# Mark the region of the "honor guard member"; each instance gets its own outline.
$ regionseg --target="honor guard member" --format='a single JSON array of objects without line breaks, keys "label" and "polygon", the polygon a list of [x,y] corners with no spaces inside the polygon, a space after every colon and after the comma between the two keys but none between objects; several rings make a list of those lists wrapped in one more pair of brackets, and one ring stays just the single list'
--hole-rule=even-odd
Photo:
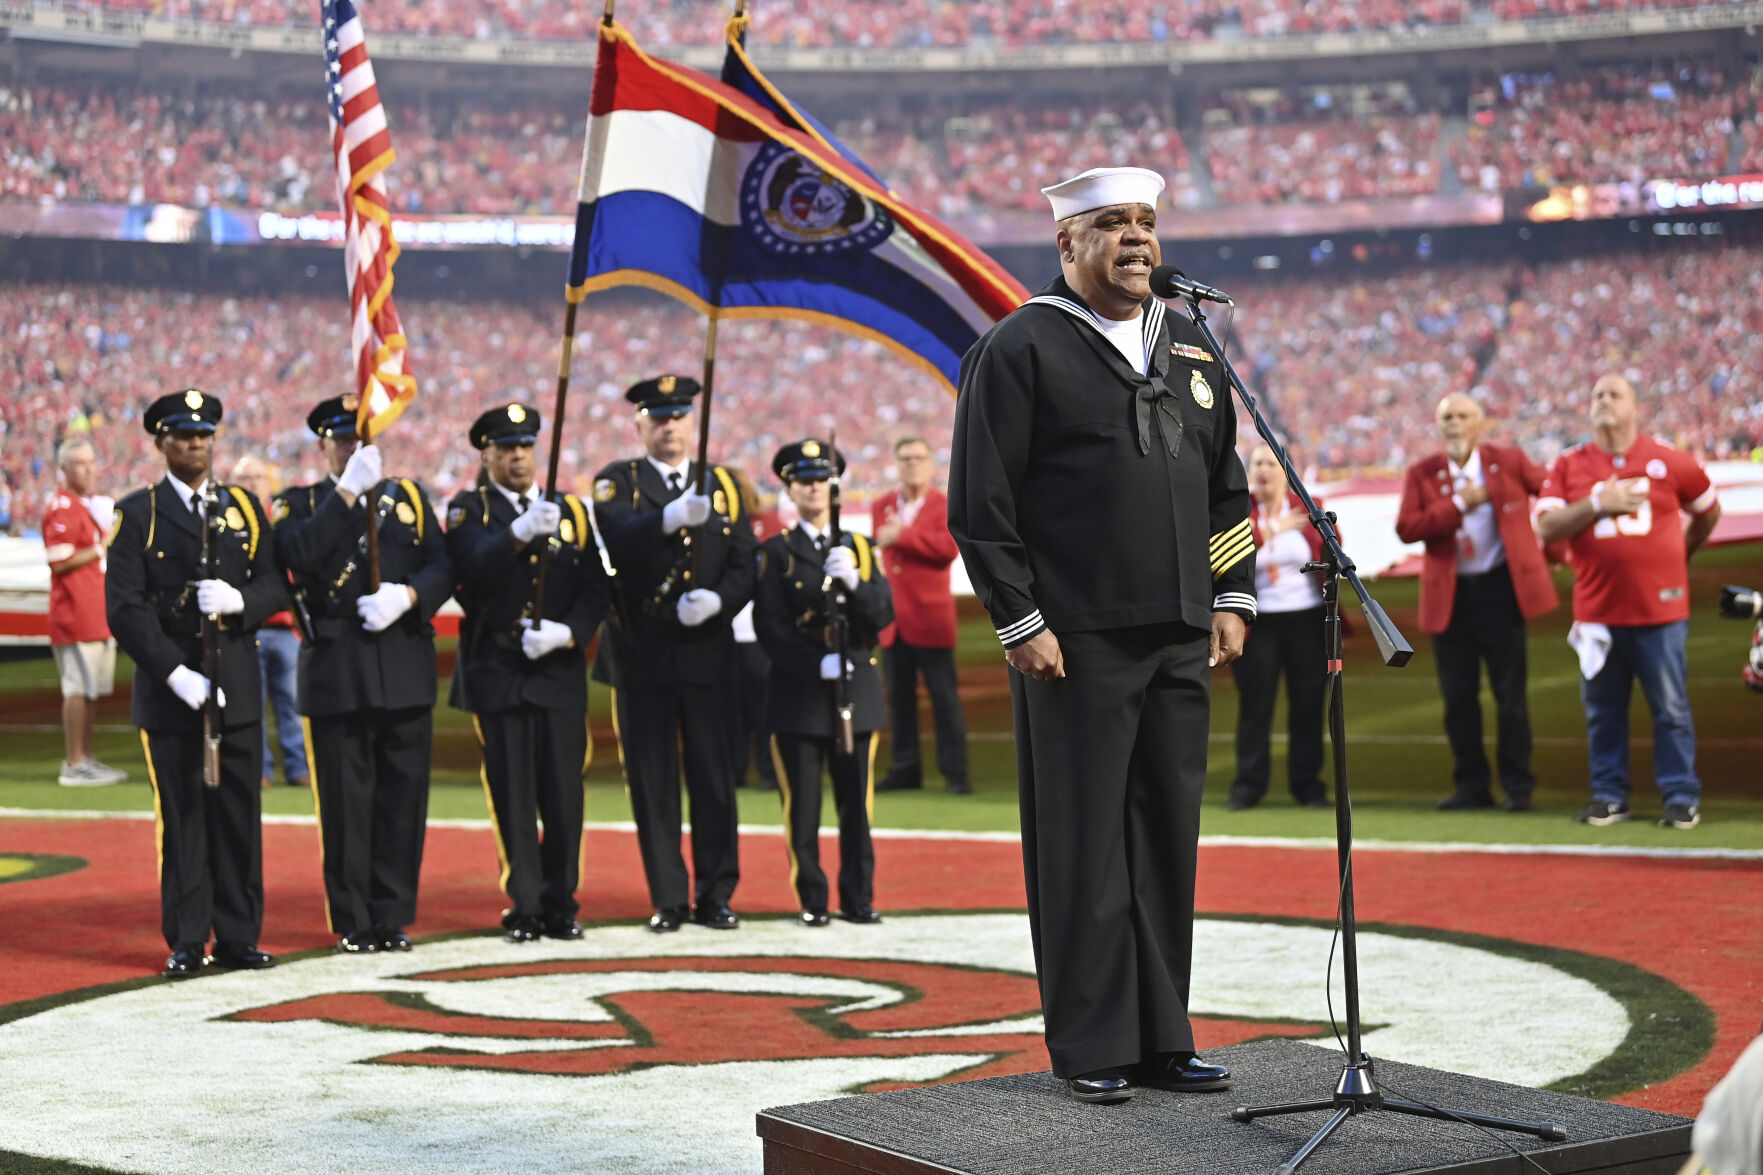
[{"label": "honor guard member", "polygon": [[1235,451],[1236,421],[1223,366],[1191,319],[1164,308],[1150,293],[1149,274],[1160,260],[1154,205],[1165,181],[1147,169],[1106,167],[1044,190],[1053,206],[1063,273],[976,343],[963,359],[952,453],[949,523],[977,593],[993,620],[1010,665],[1027,892],[1047,1041],[1054,1071],[1080,1101],[1108,1102],[1130,1097],[1134,1083],[1175,1090],[1222,1089],[1229,1073],[1196,1060],[1188,1010],[1199,806],[1206,772],[1210,667],[1234,661],[1255,611],[1253,542],[1245,471]]},{"label": "honor guard member", "polygon": [[[539,412],[517,402],[485,411],[471,427],[470,443],[481,452],[484,478],[454,498],[448,507],[448,535],[464,616],[450,703],[473,714],[483,754],[483,775],[498,843],[502,888],[513,904],[503,915],[504,936],[513,943],[582,937],[576,917],[584,809],[583,777],[591,757],[584,651],[607,612],[608,589],[584,502],[565,493],[559,502],[542,499],[536,486],[535,441],[542,422]],[[543,613],[535,618],[532,610],[540,550],[549,547]]]},{"label": "honor guard member", "polygon": [[[892,594],[871,545],[864,535],[842,532],[834,546],[830,532],[830,477],[845,470],[844,457],[815,438],[780,448],[772,466],[801,515],[798,525],[765,541],[760,551],[754,627],[770,659],[766,713],[785,816],[787,851],[804,926],[827,926],[828,884],[818,858],[823,769],[830,769],[839,827],[839,917],[861,925],[882,921],[872,904],[874,860],[869,829],[873,806],[873,759],[886,714],[883,687],[873,658],[880,631],[893,621]],[[835,685],[848,670],[853,749],[844,753],[835,748]],[[844,649],[831,629],[827,596],[835,580],[840,584],[846,601]]]},{"label": "honor guard member", "polygon": [[[223,412],[221,401],[192,388],[160,398],[148,408],[143,421],[167,465],[166,477],[128,495],[117,505],[111,532],[106,585],[107,620],[118,645],[135,663],[130,716],[140,732],[155,800],[163,933],[172,951],[161,974],[179,979],[200,973],[212,929],[214,965],[238,969],[270,968],[275,958],[257,949],[263,909],[261,870],[261,687],[254,633],[264,619],[289,605],[263,508],[248,491],[211,483],[214,434]],[[204,672],[203,617],[216,626],[219,786],[204,786],[204,711],[212,684]],[[203,562],[204,529],[219,572],[207,579]]]},{"label": "honor guard member", "polygon": [[[437,671],[432,617],[452,593],[453,575],[443,534],[424,492],[409,478],[382,478],[382,455],[377,445],[358,446],[355,395],[324,400],[307,416],[331,474],[315,485],[290,488],[275,498],[275,547],[311,617],[312,639],[300,648],[297,705],[303,718],[319,834],[328,919],[340,952],[352,954],[412,949],[405,928],[415,920],[417,890],[426,826]],[[378,534],[379,588],[370,588],[366,536],[370,508]]]},{"label": "honor guard member", "polygon": [[[727,751],[726,708],[716,696],[733,654],[732,618],[752,599],[757,545],[732,476],[713,465],[707,495],[697,494],[698,469],[688,454],[694,435],[693,399],[701,387],[691,378],[666,375],[633,385],[625,396],[637,407],[636,430],[646,455],[606,466],[595,479],[594,511],[616,573],[613,585],[620,623],[608,626],[609,663],[596,664],[596,677],[613,683],[615,719],[654,914],[648,925],[657,932],[676,931],[686,918],[715,929],[734,929],[739,920],[728,904],[738,880],[737,818],[733,775]],[[680,846],[682,757],[692,828],[693,870],[689,879]]]}]

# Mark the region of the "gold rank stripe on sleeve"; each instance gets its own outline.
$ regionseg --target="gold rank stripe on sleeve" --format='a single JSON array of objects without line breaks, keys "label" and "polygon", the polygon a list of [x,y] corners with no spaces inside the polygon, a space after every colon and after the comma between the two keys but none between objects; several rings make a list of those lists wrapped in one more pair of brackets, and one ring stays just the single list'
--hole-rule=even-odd
[{"label": "gold rank stripe on sleeve", "polygon": [[1223,574],[1254,550],[1253,536],[1250,523],[1246,517],[1242,522],[1226,531],[1213,536],[1210,542],[1211,569],[1214,579]]}]

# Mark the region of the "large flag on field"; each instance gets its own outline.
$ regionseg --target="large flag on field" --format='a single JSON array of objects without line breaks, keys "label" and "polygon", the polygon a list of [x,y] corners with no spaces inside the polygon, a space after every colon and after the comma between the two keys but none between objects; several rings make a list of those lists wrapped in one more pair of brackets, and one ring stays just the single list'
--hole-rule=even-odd
[{"label": "large flag on field", "polygon": [[944,225],[902,201],[829,134],[798,113],[747,66],[735,85],[647,55],[617,23],[604,23],[600,42],[580,184],[577,226],[566,291],[572,302],[612,285],[637,285],[660,290],[714,317],[790,318],[820,322],[879,341],[955,386],[961,356],[991,325],[1025,301],[1028,292],[996,263]]},{"label": "large flag on field", "polygon": [[416,379],[405,370],[406,342],[393,300],[393,267],[400,250],[393,237],[384,171],[395,158],[365,41],[363,25],[352,0],[321,0],[326,64],[326,92],[339,203],[346,230],[344,252],[351,313],[351,342],[357,370],[358,424],[363,436],[380,433],[397,418],[417,393]]}]

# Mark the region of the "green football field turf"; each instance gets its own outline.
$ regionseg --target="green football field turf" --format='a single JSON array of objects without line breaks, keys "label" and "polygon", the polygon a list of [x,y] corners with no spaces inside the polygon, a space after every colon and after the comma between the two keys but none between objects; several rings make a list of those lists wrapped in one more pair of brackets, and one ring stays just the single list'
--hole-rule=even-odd
[{"label": "green football field turf", "polygon": [[[1763,546],[1747,545],[1701,553],[1692,564],[1693,615],[1689,640],[1690,690],[1699,739],[1699,768],[1704,787],[1702,827],[1688,833],[1657,829],[1658,795],[1651,782],[1651,724],[1637,689],[1633,713],[1634,821],[1603,830],[1577,825],[1570,818],[1588,798],[1577,667],[1564,639],[1570,618],[1566,604],[1530,628],[1530,700],[1536,742],[1537,810],[1529,814],[1436,812],[1433,805],[1450,791],[1450,756],[1442,734],[1441,709],[1428,642],[1415,623],[1416,580],[1392,578],[1372,589],[1417,649],[1412,662],[1400,671],[1382,667],[1355,604],[1349,604],[1346,685],[1349,770],[1358,836],[1403,841],[1578,844],[1763,849],[1763,696],[1744,689],[1738,674],[1750,639],[1748,626],[1718,618],[1714,605],[1720,584],[1732,582],[1763,589]],[[100,707],[97,752],[104,761],[131,771],[129,782],[105,788],[63,788],[54,783],[62,750],[55,671],[47,655],[0,662],[0,808],[151,811],[138,734],[127,723],[127,666],[120,666],[118,694]],[[959,647],[975,794],[956,798],[940,791],[933,772],[923,793],[881,793],[876,800],[876,825],[889,828],[1016,831],[1017,813],[1006,671],[989,624],[965,608]],[[1274,787],[1266,803],[1253,811],[1228,813],[1222,806],[1235,764],[1231,745],[1238,701],[1228,670],[1216,674],[1204,832],[1209,835],[1333,837],[1332,811],[1296,809],[1284,791],[1283,703],[1275,718]],[[481,819],[486,815],[470,721],[442,704],[437,711],[432,817]],[[591,711],[598,749],[587,778],[588,820],[619,821],[631,818],[611,735],[607,692],[596,686]],[[739,795],[743,823],[776,825],[782,818],[777,795],[748,788]],[[268,814],[311,814],[311,798],[304,791],[278,785],[264,796]],[[1484,688],[1488,749],[1492,756],[1492,700]],[[924,758],[934,759],[926,714]],[[876,769],[887,770],[885,734]],[[1564,602],[1570,578],[1560,573]]]}]

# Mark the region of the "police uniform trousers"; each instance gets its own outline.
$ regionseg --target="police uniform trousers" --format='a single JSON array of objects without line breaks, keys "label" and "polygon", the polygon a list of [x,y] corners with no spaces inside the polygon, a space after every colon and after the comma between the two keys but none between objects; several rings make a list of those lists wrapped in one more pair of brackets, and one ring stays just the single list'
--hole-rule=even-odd
[{"label": "police uniform trousers", "polygon": [[1497,715],[1497,761],[1501,786],[1510,798],[1529,797],[1536,783],[1532,768],[1532,728],[1528,710],[1526,628],[1508,566],[1503,562],[1481,575],[1458,575],[1451,619],[1446,631],[1433,635],[1432,643],[1444,707],[1444,722],[1454,761],[1453,780],[1456,793],[1485,796],[1490,793],[1491,775],[1483,744],[1483,719],[1480,702],[1480,668],[1485,663]]},{"label": "police uniform trousers", "polygon": [[1250,804],[1258,803],[1268,791],[1271,771],[1271,727],[1282,671],[1286,679],[1288,703],[1288,782],[1291,795],[1299,804],[1326,799],[1326,790],[1322,781],[1324,696],[1328,658],[1324,636],[1324,609],[1317,607],[1285,612],[1260,612],[1245,641],[1243,652],[1230,666],[1238,689],[1240,706],[1236,735],[1237,772],[1231,787],[1231,799]]},{"label": "police uniform trousers", "polygon": [[[657,687],[621,688],[615,691],[614,708],[637,834],[653,906],[657,909],[677,908],[692,902],[728,902],[738,881],[737,813],[729,760],[726,705],[710,685],[677,684]],[[689,881],[680,845],[682,822],[680,777],[682,758],[692,826],[692,875]]]},{"label": "police uniform trousers", "polygon": [[501,887],[512,903],[504,921],[520,918],[574,917],[580,909],[575,896],[580,881],[584,800],[584,777],[591,749],[585,715],[580,709],[543,707],[522,703],[511,708],[474,716],[483,756],[482,776],[493,818],[501,869]]},{"label": "police uniform trousers", "polygon": [[1137,1063],[1153,1054],[1192,1050],[1194,1041],[1187,1014],[1200,805],[1206,770],[1209,711],[1208,634],[1178,622],[1102,631],[1057,633],[1068,677],[1045,683],[1011,671],[1027,896],[1048,1047],[1055,1075],[1065,1077]]},{"label": "police uniform trousers", "polygon": [[425,836],[430,778],[432,710],[425,706],[377,710],[307,717],[308,757],[320,835],[330,931],[340,935],[408,925],[415,921],[417,888]]},{"label": "police uniform trousers", "polygon": [[211,928],[217,942],[256,944],[260,936],[263,910],[260,765],[262,725],[253,721],[224,730],[220,745],[221,782],[215,789],[203,783],[203,738],[199,726],[183,732],[140,731],[155,803],[163,934],[171,949],[200,949],[208,940]]},{"label": "police uniform trousers", "polygon": [[766,699],[770,661],[763,647],[756,641],[736,641],[730,663],[730,673],[725,698],[729,707],[728,728],[732,776],[736,787],[745,786],[749,763],[756,769],[762,790],[775,790],[778,786],[765,718]]},{"label": "police uniform trousers", "polygon": [[839,833],[839,896],[841,909],[849,912],[873,906],[874,853],[869,829],[873,810],[873,764],[879,733],[859,731],[854,734],[854,751],[848,755],[834,752],[834,738],[778,733],[771,740],[787,831],[786,843],[791,871],[791,883],[804,910],[825,911],[828,907],[828,881],[818,859],[822,803],[822,770],[830,769]]}]

